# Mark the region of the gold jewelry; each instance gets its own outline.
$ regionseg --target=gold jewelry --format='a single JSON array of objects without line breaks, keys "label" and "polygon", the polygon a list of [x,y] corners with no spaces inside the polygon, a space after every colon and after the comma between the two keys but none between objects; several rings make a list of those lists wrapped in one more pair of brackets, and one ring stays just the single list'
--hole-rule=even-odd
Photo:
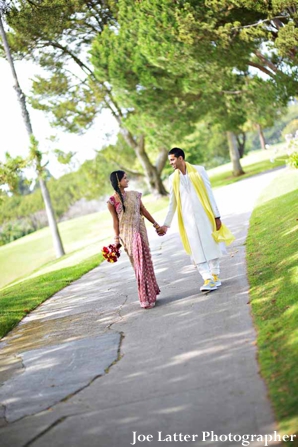
[{"label": "gold jewelry", "polygon": [[120,183],[117,172],[116,175],[116,176],[118,184],[118,188],[120,189]]}]

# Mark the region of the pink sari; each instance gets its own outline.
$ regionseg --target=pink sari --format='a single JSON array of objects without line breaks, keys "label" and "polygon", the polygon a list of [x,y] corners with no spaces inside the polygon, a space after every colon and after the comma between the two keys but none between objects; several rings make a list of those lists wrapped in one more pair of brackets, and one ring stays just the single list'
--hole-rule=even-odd
[{"label": "pink sari", "polygon": [[126,211],[123,211],[121,202],[116,202],[115,197],[110,197],[109,202],[115,207],[119,220],[120,238],[126,252],[134,269],[137,281],[139,298],[141,307],[146,308],[154,307],[156,301],[156,297],[160,292],[154,272],[152,260],[149,245],[147,233],[143,217],[140,211],[141,197],[141,193],[134,191],[129,191],[125,193],[124,200]]}]

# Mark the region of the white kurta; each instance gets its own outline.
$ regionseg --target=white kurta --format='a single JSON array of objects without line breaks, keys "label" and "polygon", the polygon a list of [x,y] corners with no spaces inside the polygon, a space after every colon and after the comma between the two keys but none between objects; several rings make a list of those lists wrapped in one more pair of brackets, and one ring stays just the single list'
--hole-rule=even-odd
[{"label": "white kurta", "polygon": [[[197,264],[221,257],[221,250],[219,246],[214,240],[212,236],[212,227],[209,219],[196,193],[188,174],[183,175],[179,169],[180,179],[180,193],[183,221],[192,254],[191,254],[193,261]],[[214,217],[220,217],[220,215],[215,201],[208,176],[206,170],[201,166],[194,166],[200,175],[205,185],[212,209]],[[172,221],[177,207],[176,200],[173,189],[173,174],[169,177],[170,185],[170,200],[168,213],[165,220],[164,225],[170,227]]]}]

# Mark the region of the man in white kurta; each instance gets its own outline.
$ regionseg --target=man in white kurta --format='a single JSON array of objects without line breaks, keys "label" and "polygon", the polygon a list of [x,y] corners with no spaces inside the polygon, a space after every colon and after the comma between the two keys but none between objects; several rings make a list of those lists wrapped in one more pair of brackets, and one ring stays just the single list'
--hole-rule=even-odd
[{"label": "man in white kurta", "polygon": [[[188,175],[184,157],[184,152],[179,148],[173,148],[169,153],[169,162],[175,170],[179,170],[181,208],[184,227],[186,232],[191,251],[192,260],[196,265],[200,274],[204,280],[204,284],[201,288],[202,291],[207,290],[215,290],[221,283],[219,276],[219,259],[221,256],[221,250],[219,244],[215,242],[212,236],[212,228],[211,223]],[[204,183],[216,224],[217,229],[221,227],[220,215],[214,197],[209,179],[205,169],[201,166],[194,166],[197,171],[200,175]],[[173,183],[174,173],[169,177],[170,196],[170,200],[168,212],[161,230],[161,234],[164,234],[171,225],[177,206],[176,198],[173,189]]]}]

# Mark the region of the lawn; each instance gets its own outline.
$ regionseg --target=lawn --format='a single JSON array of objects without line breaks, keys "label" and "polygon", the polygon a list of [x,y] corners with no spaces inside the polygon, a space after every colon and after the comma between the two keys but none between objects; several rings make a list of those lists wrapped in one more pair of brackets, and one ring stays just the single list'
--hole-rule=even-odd
[{"label": "lawn", "polygon": [[[1,269],[0,288],[19,278],[25,277],[42,266],[52,263],[55,259],[55,254],[50,231],[47,227],[4,246],[0,247],[0,261]],[[60,223],[59,228],[67,256],[81,252],[82,260],[99,252],[100,241],[106,239],[112,232],[110,226],[110,221],[107,210],[106,212],[92,214]]]},{"label": "lawn", "polygon": [[262,193],[252,214],[247,242],[247,256],[252,312],[257,330],[258,358],[260,363],[261,373],[267,384],[277,420],[282,434],[296,433],[297,437],[295,442],[290,445],[298,445],[298,348],[298,304],[297,300],[298,280],[298,253],[297,248],[298,212],[297,203],[298,191],[298,170],[292,170],[286,169]]},{"label": "lawn", "polygon": [[232,164],[228,163],[209,170],[208,173],[210,177],[211,183],[214,188],[230,184],[263,172],[285,165],[285,161],[288,157],[286,145],[284,144],[280,144],[272,147],[265,151],[260,150],[251,152],[241,159],[241,164],[245,173],[245,174],[239,177],[234,177],[232,174]]},{"label": "lawn", "polygon": [[47,273],[44,273],[34,277],[30,277],[12,286],[1,290],[0,301],[0,338],[7,334],[24,316],[37,307],[41,303],[57,292],[65,287],[71,282],[79,278],[86,273],[100,264],[102,260],[101,254],[97,254],[69,267],[60,268],[58,260],[56,263],[58,268]]}]

